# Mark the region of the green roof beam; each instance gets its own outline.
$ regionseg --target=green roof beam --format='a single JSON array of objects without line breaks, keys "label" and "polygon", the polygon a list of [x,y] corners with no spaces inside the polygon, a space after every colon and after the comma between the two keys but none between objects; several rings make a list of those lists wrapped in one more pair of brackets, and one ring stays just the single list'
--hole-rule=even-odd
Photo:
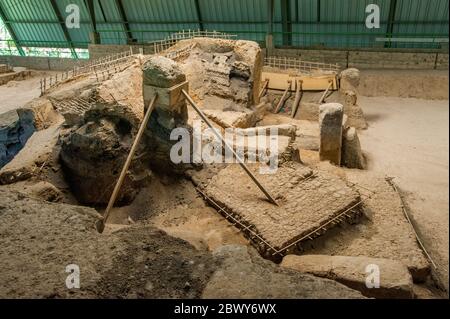
[{"label": "green roof beam", "polygon": [[72,55],[73,59],[78,59],[78,55],[77,54],[70,35],[66,26],[65,21],[56,3],[56,0],[50,0],[51,5],[60,25],[69,48],[70,48]]},{"label": "green roof beam", "polygon": [[15,44],[16,47],[18,51],[21,56],[25,56],[25,53],[19,42],[14,30],[11,25],[11,24],[6,16],[5,11],[3,10],[1,2],[0,3],[0,17],[3,21],[8,32],[11,37],[11,38]]}]

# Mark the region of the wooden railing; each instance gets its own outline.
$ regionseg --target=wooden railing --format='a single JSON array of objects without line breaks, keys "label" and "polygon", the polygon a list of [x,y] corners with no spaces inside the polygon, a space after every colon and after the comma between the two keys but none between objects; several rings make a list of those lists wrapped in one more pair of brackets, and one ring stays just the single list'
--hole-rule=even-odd
[{"label": "wooden railing", "polygon": [[[80,66],[76,66],[72,69],[41,79],[40,84],[41,95],[51,88],[62,82],[80,75],[95,73],[96,78],[104,80],[112,73],[118,72],[126,65],[130,62],[130,58],[138,54],[143,54],[142,48],[137,52],[133,52],[132,45],[129,50],[119,53],[110,55],[90,61]],[[160,54],[172,59],[176,59],[181,57],[187,55],[192,47],[184,48],[174,52],[163,53],[168,49],[174,45],[179,41],[187,39],[191,39],[197,37],[204,37],[230,39],[236,37],[235,35],[214,31],[184,30],[173,34],[162,40],[154,41],[146,45],[153,46],[153,54]]]},{"label": "wooden railing", "polygon": [[293,69],[303,73],[310,73],[317,70],[324,71],[329,71],[338,73],[341,67],[337,64],[324,63],[305,61],[292,57],[287,57],[271,56],[265,58],[265,66],[273,67],[283,69]]}]

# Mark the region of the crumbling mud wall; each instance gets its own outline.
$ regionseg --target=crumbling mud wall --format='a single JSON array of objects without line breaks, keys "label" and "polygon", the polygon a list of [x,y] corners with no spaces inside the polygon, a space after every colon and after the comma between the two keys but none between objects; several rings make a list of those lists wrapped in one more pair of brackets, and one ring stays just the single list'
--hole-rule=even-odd
[{"label": "crumbling mud wall", "polygon": [[143,92],[144,102],[147,109],[153,97],[157,96],[154,107],[145,131],[147,151],[150,153],[150,164],[157,169],[165,173],[174,174],[180,174],[188,167],[180,163],[173,163],[170,157],[172,146],[179,141],[170,138],[173,130],[178,128],[189,132],[189,141],[192,141],[192,128],[187,124],[188,114],[186,101],[182,93],[182,90],[188,91],[188,84],[185,75],[178,64],[172,60],[161,56],[156,56],[149,59],[143,64]]},{"label": "crumbling mud wall", "polygon": [[258,103],[259,101],[258,95],[263,64],[260,46],[256,42],[250,41],[201,38],[196,38],[188,40],[183,40],[168,51],[173,52],[187,48],[189,54],[179,61],[180,66],[190,84],[191,93],[199,100],[199,104],[209,109],[240,111]]},{"label": "crumbling mud wall", "polygon": [[[123,165],[129,152],[140,122],[143,116],[142,83],[142,73],[139,63],[122,72],[117,74],[94,89],[90,96],[94,102],[92,107],[80,115],[80,120],[67,130],[61,137],[61,151],[60,155],[65,173],[74,194],[80,202],[92,205],[102,205],[108,202]],[[136,157],[129,168],[116,203],[127,203],[134,199],[140,188],[148,182],[151,174],[148,168],[148,157],[142,143]]]},{"label": "crumbling mud wall", "polygon": [[22,149],[27,141],[35,131],[34,118],[31,110],[25,109],[20,109],[16,110],[13,110],[0,115],[0,168],[12,160],[17,153]]}]

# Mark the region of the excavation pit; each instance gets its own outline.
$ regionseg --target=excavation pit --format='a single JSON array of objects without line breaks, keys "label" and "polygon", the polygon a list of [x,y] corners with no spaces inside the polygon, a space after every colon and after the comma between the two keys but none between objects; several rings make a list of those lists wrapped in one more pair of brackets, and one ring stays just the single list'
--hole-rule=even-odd
[{"label": "excavation pit", "polygon": [[[213,177],[207,186],[199,190],[210,203],[231,222],[243,231],[250,240],[266,258],[280,257],[295,248],[297,244],[305,240],[310,240],[322,234],[346,218],[358,214],[358,209],[362,201],[358,191],[337,176],[323,172],[315,172],[299,163],[289,162],[282,166],[273,174],[258,175],[261,182],[277,200],[279,206],[275,206],[266,200],[262,194],[238,165],[231,165],[221,171]],[[256,175],[260,169],[255,164],[251,169]]]}]

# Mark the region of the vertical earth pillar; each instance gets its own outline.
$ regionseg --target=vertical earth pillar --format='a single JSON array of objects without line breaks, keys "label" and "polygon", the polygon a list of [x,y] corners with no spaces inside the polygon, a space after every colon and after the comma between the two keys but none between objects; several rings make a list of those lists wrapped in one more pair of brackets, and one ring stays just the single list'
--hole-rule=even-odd
[{"label": "vertical earth pillar", "polygon": [[336,165],[340,165],[341,163],[342,134],[343,110],[342,104],[336,103],[329,103],[320,105],[319,114],[320,138],[320,144],[319,153],[321,161],[329,161]]},{"label": "vertical earth pillar", "polygon": [[143,91],[144,105],[147,106],[155,94],[159,94],[145,132],[151,159],[151,164],[161,170],[167,173],[181,173],[186,166],[181,163],[174,163],[170,157],[171,147],[179,141],[170,139],[173,130],[177,128],[183,128],[190,132],[190,140],[192,137],[192,128],[187,125],[188,114],[186,100],[181,92],[183,89],[188,91],[188,83],[185,75],[175,61],[161,56],[155,56],[146,61],[142,66],[143,74]]}]

